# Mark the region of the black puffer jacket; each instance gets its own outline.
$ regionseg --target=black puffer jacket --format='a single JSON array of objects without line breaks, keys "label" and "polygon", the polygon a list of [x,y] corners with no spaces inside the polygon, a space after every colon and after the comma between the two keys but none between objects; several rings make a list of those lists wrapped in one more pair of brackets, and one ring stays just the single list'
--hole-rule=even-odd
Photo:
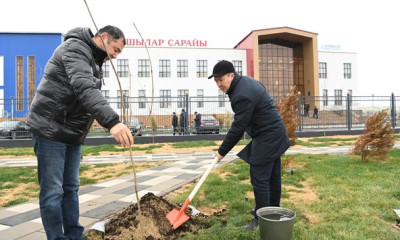
[{"label": "black puffer jacket", "polygon": [[48,62],[45,69],[44,75],[38,87],[37,92],[32,102],[28,118],[27,125],[30,132],[37,135],[56,141],[74,144],[82,144],[89,130],[94,118],[104,127],[110,129],[119,122],[119,116],[109,105],[101,93],[101,67],[107,53],[96,46],[92,39],[93,35],[89,28],[77,28],[68,32],[65,37],[65,42],[57,48]]}]

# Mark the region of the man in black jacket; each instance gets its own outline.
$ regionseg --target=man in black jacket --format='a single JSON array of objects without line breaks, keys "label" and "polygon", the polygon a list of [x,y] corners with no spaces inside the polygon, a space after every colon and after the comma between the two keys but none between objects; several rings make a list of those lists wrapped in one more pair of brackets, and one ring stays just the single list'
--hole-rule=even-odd
[{"label": "man in black jacket", "polygon": [[102,67],[103,62],[117,57],[125,45],[125,37],[119,28],[111,26],[106,26],[93,35],[89,28],[77,28],[70,31],[65,35],[64,42],[54,52],[47,64],[36,94],[32,102],[27,122],[28,130],[33,133],[34,150],[38,160],[38,177],[40,188],[39,202],[42,221],[48,240],[61,239],[83,239],[83,228],[79,223],[79,203],[78,199],[79,179],[79,171],[81,156],[81,146],[95,118],[104,127],[108,128],[115,139],[125,147],[129,146],[134,142],[129,128],[120,122],[118,114],[111,108],[101,93]]},{"label": "man in black jacket", "polygon": [[214,65],[213,72],[209,79],[213,77],[218,87],[224,92],[228,94],[234,114],[234,120],[231,127],[216,154],[219,160],[223,159],[226,154],[234,147],[246,131],[253,140],[237,155],[250,165],[250,175],[255,197],[255,210],[252,211],[254,218],[244,229],[249,230],[253,229],[258,226],[256,211],[263,207],[280,205],[281,191],[281,155],[289,148],[290,144],[282,118],[276,108],[272,98],[270,97],[263,84],[250,77],[242,76],[237,74],[231,62],[223,60]]},{"label": "man in black jacket", "polygon": [[173,134],[174,136],[177,131],[179,134],[180,136],[180,134],[177,128],[178,126],[178,117],[177,117],[175,112],[173,112],[172,124],[173,128]]},{"label": "man in black jacket", "polygon": [[180,118],[180,126],[182,135],[188,135],[188,116],[186,111],[184,110],[186,109],[182,109],[181,111]]},{"label": "man in black jacket", "polygon": [[194,124],[195,123],[196,134],[200,134],[201,118],[201,114],[197,112],[193,113],[195,114]]}]

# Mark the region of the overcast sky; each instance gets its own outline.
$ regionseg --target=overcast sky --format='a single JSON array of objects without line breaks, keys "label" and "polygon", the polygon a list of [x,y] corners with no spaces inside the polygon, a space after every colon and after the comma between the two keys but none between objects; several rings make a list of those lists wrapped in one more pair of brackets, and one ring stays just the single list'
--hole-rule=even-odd
[{"label": "overcast sky", "polygon": [[[359,93],[363,95],[388,95],[392,92],[400,96],[400,78],[399,74],[400,62],[400,36],[399,32],[400,14],[395,0],[366,1],[346,0],[301,0],[247,0],[243,1],[231,0],[203,0],[199,1],[183,0],[144,0],[140,1],[128,0],[86,0],[99,27],[110,24],[118,26],[124,31],[126,38],[139,38],[132,23],[134,22],[145,39],[164,39],[207,40],[208,47],[232,48],[249,33],[253,30],[286,26],[312,32],[317,33],[319,45],[324,44],[341,45],[341,51],[356,52],[358,60],[358,71]],[[64,33],[72,28],[80,26],[90,27],[95,33],[95,29],[92,23],[83,0],[1,0],[0,32],[57,32]]]}]

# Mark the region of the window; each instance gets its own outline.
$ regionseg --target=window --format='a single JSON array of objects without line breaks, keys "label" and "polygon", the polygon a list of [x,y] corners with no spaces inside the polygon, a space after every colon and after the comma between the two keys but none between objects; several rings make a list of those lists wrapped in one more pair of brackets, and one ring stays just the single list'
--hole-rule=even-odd
[{"label": "window", "polygon": [[139,108],[146,108],[146,94],[145,90],[139,90],[138,92],[139,100],[138,98],[139,104]]},{"label": "window", "polygon": [[334,90],[335,94],[335,105],[341,106],[342,104],[342,90],[340,89],[336,89]]},{"label": "window", "polygon": [[[129,90],[122,90],[123,96],[124,96],[123,100],[124,108],[127,109],[129,108]],[[122,108],[121,103],[121,92],[119,89],[117,92],[118,101],[117,99],[118,104],[117,108],[120,109]]]},{"label": "window", "polygon": [[319,62],[319,78],[322,79],[326,79],[327,77],[327,63],[325,62]]},{"label": "window", "polygon": [[150,77],[150,60],[146,59],[139,59],[138,62],[138,76],[139,78]]},{"label": "window", "polygon": [[186,99],[185,97],[187,93],[187,95],[189,94],[189,90],[187,89],[178,89],[178,94],[177,92],[178,100],[177,104],[178,108],[185,108],[186,104],[185,103]]},{"label": "window", "polygon": [[196,63],[196,76],[199,78],[208,77],[207,60],[197,60]]},{"label": "window", "polygon": [[351,63],[344,63],[344,79],[351,79]]},{"label": "window", "polygon": [[177,60],[177,77],[180,78],[187,78],[188,76],[188,60]]},{"label": "window", "polygon": [[159,60],[159,77],[162,78],[170,77],[171,75],[170,70],[171,72],[170,65],[170,60]]},{"label": "window", "polygon": [[225,107],[225,93],[224,93],[220,90],[218,90],[218,103],[219,105],[217,106],[221,107]]},{"label": "window", "polygon": [[328,106],[328,90],[327,89],[323,89],[323,106]]},{"label": "window", "polygon": [[103,96],[105,99],[109,99],[110,95],[109,97],[109,90],[101,90],[101,92]]},{"label": "window", "polygon": [[233,65],[235,69],[236,73],[239,73],[237,74],[242,75],[242,61],[238,60],[233,60]]},{"label": "window", "polygon": [[103,65],[103,76],[106,78],[110,77],[110,64],[109,62],[105,62]]},{"label": "window", "polygon": [[16,108],[21,111],[24,109],[23,105],[24,97],[23,88],[24,90],[23,81],[23,71],[24,73],[23,64],[23,57],[21,56],[17,56],[16,59],[16,84],[17,88],[16,104],[17,105]]},{"label": "window", "polygon": [[127,77],[129,76],[128,63],[128,59],[117,59],[117,72],[119,77]]},{"label": "window", "polygon": [[197,103],[197,107],[199,108],[203,108],[204,106],[204,93],[203,89],[197,89],[197,99],[198,99]]},{"label": "window", "polygon": [[28,105],[29,107],[31,103],[35,94],[35,87],[36,89],[35,80],[35,56],[29,56],[28,59]]},{"label": "window", "polygon": [[171,107],[171,90],[160,90],[160,108],[167,108]]}]

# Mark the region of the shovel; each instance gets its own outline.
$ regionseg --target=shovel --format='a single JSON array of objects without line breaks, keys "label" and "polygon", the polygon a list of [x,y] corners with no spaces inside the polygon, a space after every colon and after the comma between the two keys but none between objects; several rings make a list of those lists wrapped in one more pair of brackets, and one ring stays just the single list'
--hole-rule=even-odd
[{"label": "shovel", "polygon": [[215,157],[211,164],[210,164],[205,172],[190,194],[189,196],[184,203],[180,211],[176,208],[175,208],[170,212],[169,212],[166,217],[170,222],[174,230],[180,226],[187,221],[190,217],[186,214],[185,215],[185,211],[193,198],[205,180],[212,169],[218,161],[218,157]]}]

